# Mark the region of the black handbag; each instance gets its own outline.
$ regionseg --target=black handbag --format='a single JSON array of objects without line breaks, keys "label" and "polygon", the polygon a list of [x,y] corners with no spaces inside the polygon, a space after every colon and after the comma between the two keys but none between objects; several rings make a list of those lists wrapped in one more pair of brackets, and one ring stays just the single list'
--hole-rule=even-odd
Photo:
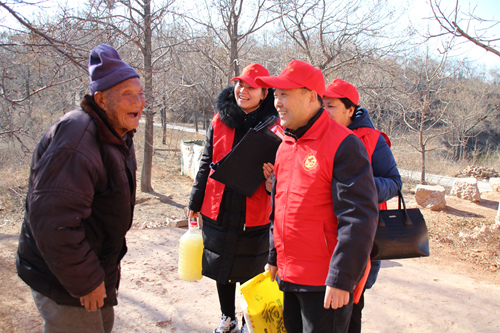
[{"label": "black handbag", "polygon": [[398,192],[399,201],[397,210],[380,210],[379,215],[379,222],[371,254],[371,260],[401,259],[406,258],[424,257],[430,255],[427,227],[423,216],[418,208],[407,209],[400,189]]}]

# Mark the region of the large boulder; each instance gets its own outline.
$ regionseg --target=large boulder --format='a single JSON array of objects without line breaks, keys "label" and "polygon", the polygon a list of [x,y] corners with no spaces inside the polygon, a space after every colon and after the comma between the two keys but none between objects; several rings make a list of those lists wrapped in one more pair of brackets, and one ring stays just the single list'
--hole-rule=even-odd
[{"label": "large boulder", "polygon": [[476,178],[457,178],[454,183],[452,188],[450,192],[450,195],[456,196],[460,198],[474,202],[478,202],[481,200],[478,186]]},{"label": "large boulder", "polygon": [[489,183],[493,191],[495,191],[500,192],[500,178],[498,177],[494,177],[489,179]]},{"label": "large boulder", "polygon": [[437,211],[445,209],[446,207],[445,193],[446,191],[444,187],[439,185],[417,185],[415,192],[415,199],[418,205],[419,205],[425,208],[429,206],[430,210]]}]

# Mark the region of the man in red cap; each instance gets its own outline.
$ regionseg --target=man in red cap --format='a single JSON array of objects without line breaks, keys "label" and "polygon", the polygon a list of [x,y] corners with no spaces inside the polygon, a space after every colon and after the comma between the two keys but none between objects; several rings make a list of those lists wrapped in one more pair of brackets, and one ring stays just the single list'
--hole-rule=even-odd
[{"label": "man in red cap", "polygon": [[273,210],[271,214],[272,238],[268,267],[273,277],[277,276],[280,288],[284,293],[284,324],[288,333],[336,332],[347,332],[352,308],[354,287],[361,279],[368,261],[377,225],[378,213],[376,189],[369,160],[363,144],[351,131],[331,120],[329,115],[322,107],[322,99],[325,89],[325,80],[320,70],[305,62],[293,60],[277,77],[258,77],[255,82],[264,87],[275,87],[275,105],[280,117],[281,124],[285,129],[285,137],[278,150],[274,170],[275,177],[271,197]]}]

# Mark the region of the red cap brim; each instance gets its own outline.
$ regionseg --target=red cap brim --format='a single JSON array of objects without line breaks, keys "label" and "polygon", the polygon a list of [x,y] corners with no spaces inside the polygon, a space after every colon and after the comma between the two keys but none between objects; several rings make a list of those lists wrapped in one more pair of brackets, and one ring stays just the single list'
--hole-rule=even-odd
[{"label": "red cap brim", "polygon": [[345,96],[337,93],[331,92],[330,93],[327,89],[324,94],[324,97],[335,98],[348,98]]},{"label": "red cap brim", "polygon": [[232,78],[230,81],[235,81],[239,80],[243,81],[249,85],[254,88],[258,88],[262,87],[258,85],[254,79],[249,76],[241,75],[240,76]]},{"label": "red cap brim", "polygon": [[267,88],[288,89],[303,88],[304,86],[303,84],[299,84],[292,81],[288,79],[281,77],[257,77],[255,81],[260,86]]}]

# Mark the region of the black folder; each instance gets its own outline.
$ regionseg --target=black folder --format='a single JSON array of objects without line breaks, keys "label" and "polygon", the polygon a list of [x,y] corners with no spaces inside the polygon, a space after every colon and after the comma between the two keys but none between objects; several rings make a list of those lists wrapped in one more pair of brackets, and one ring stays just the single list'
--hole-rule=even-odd
[{"label": "black folder", "polygon": [[220,182],[246,196],[250,198],[265,180],[263,172],[263,163],[275,163],[276,152],[282,140],[279,136],[269,129],[268,125],[272,124],[276,121],[277,117],[272,117],[265,122],[249,130],[236,146],[224,157],[216,164],[211,167],[215,170],[210,177]]}]

